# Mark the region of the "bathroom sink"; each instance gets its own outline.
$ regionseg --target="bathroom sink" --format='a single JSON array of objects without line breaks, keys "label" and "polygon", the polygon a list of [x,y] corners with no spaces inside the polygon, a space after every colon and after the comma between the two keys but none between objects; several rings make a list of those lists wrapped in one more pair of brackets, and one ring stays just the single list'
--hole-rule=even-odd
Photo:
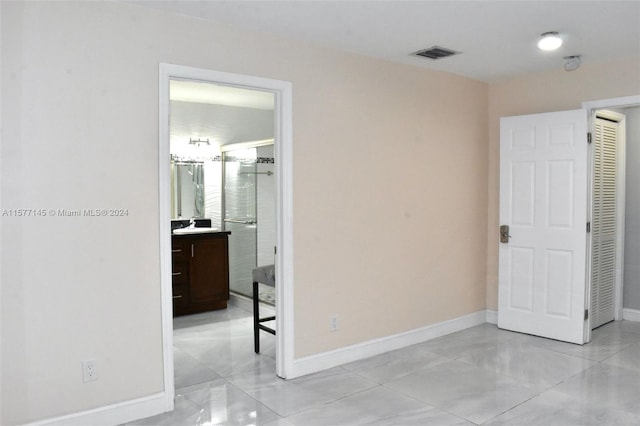
[{"label": "bathroom sink", "polygon": [[192,228],[181,228],[173,230],[173,234],[179,235],[192,234],[207,233],[218,232],[218,228],[199,227],[196,227]]}]

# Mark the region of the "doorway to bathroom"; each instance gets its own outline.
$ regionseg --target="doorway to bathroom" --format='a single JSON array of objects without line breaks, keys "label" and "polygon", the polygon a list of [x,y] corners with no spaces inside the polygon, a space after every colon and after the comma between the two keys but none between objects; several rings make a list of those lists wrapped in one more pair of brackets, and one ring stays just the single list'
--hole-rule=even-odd
[{"label": "doorway to bathroom", "polygon": [[[238,239],[229,241],[229,266],[230,290],[241,296],[251,284],[251,271],[260,261],[275,264],[277,285],[273,299],[276,304],[275,375],[286,378],[293,359],[292,334],[293,301],[292,294],[292,236],[291,83],[281,81],[166,64],[160,64],[160,152],[159,158],[161,266],[163,345],[165,373],[165,393],[173,401],[174,391],[174,350],[171,266],[171,231],[168,225],[179,203],[182,212],[201,214],[209,227],[230,233]],[[195,99],[190,101],[174,99],[171,89],[173,83],[218,89],[222,92],[270,97],[273,106],[269,120],[271,124],[271,139],[260,132],[255,124],[265,120],[265,114],[253,108],[253,116],[250,120],[246,114],[234,126],[220,118],[231,117],[233,108],[246,108],[247,97],[241,98],[238,105],[226,94],[213,103]],[[182,173],[188,184],[181,183],[181,192],[194,192],[179,202],[175,189],[175,176],[167,165],[171,160],[177,165],[186,165],[186,173]],[[182,120],[187,129],[179,136],[173,121],[181,108],[185,110]],[[213,109],[219,120],[201,120],[203,114],[210,114]],[[273,224],[260,231],[260,220]],[[210,360],[214,355],[205,350],[202,355]],[[174,139],[181,148],[174,150]],[[271,193],[271,203],[264,203]],[[178,106],[174,102],[189,104]],[[196,96],[203,90],[195,90]],[[215,129],[207,128],[206,122]],[[257,356],[249,350],[248,355]]]}]

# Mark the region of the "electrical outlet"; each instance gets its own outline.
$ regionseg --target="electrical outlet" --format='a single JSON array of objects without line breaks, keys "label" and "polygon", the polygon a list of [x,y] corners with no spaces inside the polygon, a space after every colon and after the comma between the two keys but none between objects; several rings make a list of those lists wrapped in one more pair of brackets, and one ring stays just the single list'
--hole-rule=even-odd
[{"label": "electrical outlet", "polygon": [[330,318],[330,322],[329,327],[331,332],[334,332],[338,330],[338,316],[336,315],[332,315]]},{"label": "electrical outlet", "polygon": [[97,363],[95,359],[90,359],[82,361],[83,381],[84,383],[97,380],[98,376],[97,367]]}]

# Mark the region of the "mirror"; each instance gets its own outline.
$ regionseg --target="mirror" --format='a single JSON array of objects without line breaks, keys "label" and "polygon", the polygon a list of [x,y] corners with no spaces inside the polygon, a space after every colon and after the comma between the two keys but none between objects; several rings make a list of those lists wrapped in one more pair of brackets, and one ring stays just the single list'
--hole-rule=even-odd
[{"label": "mirror", "polygon": [[172,160],[171,164],[172,212],[172,219],[189,218],[205,218],[204,163],[199,161],[176,161]]}]

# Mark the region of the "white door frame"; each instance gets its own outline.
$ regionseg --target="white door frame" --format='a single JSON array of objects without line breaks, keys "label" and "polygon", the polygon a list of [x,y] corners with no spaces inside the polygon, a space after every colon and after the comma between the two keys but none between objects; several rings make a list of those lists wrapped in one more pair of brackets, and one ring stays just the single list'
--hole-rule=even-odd
[{"label": "white door frame", "polygon": [[[625,174],[626,161],[624,153],[625,146],[620,146],[620,151],[623,155],[618,156],[618,194],[623,195],[617,197],[617,236],[616,257],[615,298],[615,320],[621,320],[623,316],[623,270],[624,240],[625,230],[624,226],[625,216],[625,200],[624,186],[626,181]],[[604,109],[640,106],[640,95],[582,102],[582,108],[587,110],[589,119],[589,131],[593,132],[594,120],[596,112]],[[587,293],[586,307],[590,310],[591,302],[591,296],[590,292],[591,286],[591,241],[587,246],[586,295]],[[588,178],[589,186],[588,194],[589,212],[589,220],[591,220],[593,183],[593,160],[592,147],[589,147],[589,174]],[[585,342],[591,342],[591,316],[585,324]],[[624,126],[621,126],[622,134],[620,138],[622,145],[626,143],[624,132]]]},{"label": "white door frame", "polygon": [[292,86],[291,82],[163,63],[159,64],[159,154],[158,158],[159,190],[160,279],[162,304],[161,312],[163,344],[164,390],[168,410],[172,410],[174,395],[173,328],[171,269],[170,193],[169,92],[169,79],[189,80],[270,92],[275,95],[275,155],[277,204],[276,209],[277,243],[276,268],[276,345],[276,375],[285,378],[291,374],[294,354],[293,338],[294,334],[293,323],[293,223],[292,128]]}]

